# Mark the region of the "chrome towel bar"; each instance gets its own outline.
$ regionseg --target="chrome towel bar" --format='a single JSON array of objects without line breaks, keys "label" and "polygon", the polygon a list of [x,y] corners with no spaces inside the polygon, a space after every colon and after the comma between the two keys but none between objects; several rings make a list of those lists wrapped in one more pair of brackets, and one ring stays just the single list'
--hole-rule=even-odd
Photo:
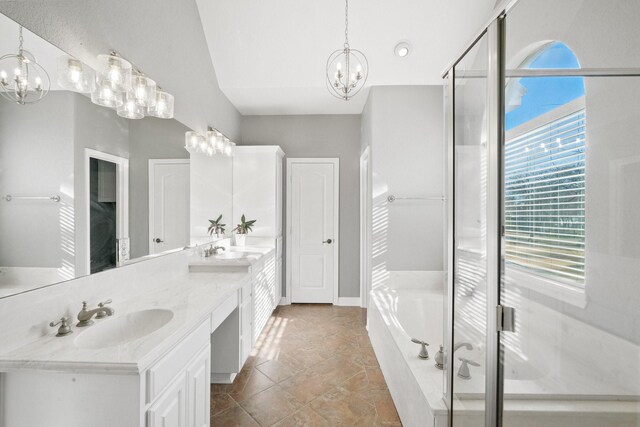
[{"label": "chrome towel bar", "polygon": [[6,195],[2,197],[5,201],[9,202],[13,200],[50,200],[56,202],[60,202],[61,199],[59,195],[49,196],[13,196],[9,194]]}]

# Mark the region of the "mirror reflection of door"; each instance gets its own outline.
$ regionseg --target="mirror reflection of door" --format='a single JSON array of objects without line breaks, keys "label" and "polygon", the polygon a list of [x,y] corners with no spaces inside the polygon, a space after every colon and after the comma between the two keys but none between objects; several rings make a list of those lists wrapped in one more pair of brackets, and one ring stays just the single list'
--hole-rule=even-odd
[{"label": "mirror reflection of door", "polygon": [[189,244],[189,207],[190,199],[189,176],[189,159],[149,159],[149,253],[153,254],[177,248],[183,248]]},{"label": "mirror reflection of door", "polygon": [[115,267],[117,262],[116,246],[117,238],[117,183],[116,179],[117,164],[100,159],[90,158],[90,268],[92,274]]}]

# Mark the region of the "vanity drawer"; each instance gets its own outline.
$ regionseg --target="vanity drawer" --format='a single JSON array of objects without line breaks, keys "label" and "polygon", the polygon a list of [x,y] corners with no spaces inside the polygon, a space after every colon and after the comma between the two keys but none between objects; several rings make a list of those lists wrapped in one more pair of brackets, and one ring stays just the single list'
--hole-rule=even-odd
[{"label": "vanity drawer", "polygon": [[238,294],[237,292],[232,295],[226,300],[212,313],[211,318],[211,328],[210,332],[213,333],[222,323],[237,306],[238,308]]},{"label": "vanity drawer", "polygon": [[146,381],[146,403],[151,403],[171,382],[176,375],[184,373],[184,369],[188,362],[209,342],[210,336],[210,319],[200,325],[195,330],[164,357],[147,370]]}]

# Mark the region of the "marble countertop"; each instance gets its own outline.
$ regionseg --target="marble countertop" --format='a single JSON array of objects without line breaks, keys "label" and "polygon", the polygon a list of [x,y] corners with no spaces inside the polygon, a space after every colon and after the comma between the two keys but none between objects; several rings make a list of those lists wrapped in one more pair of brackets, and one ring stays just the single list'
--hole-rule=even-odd
[{"label": "marble countertop", "polygon": [[[236,247],[238,246],[232,246],[220,254],[205,257],[195,258],[189,262],[189,267],[200,267],[198,271],[202,271],[201,267],[213,267],[224,266],[241,267],[250,266],[254,264],[270,253],[275,252],[275,248],[270,248],[250,246]],[[229,254],[237,254],[242,255],[237,258],[229,258]]]},{"label": "marble countertop", "polygon": [[[78,328],[73,324],[73,334],[58,338],[53,333],[12,351],[0,355],[0,372],[27,370],[38,370],[108,374],[138,374],[171,349],[194,329],[200,325],[225,301],[250,279],[249,272],[202,272],[200,273],[186,273],[158,285],[151,294],[143,298],[135,298],[111,304],[115,311],[114,316],[95,320],[96,325],[135,311],[160,308],[173,311],[173,317],[167,324],[150,334],[128,343],[100,349],[81,348],[75,345],[75,340],[95,326],[84,328]],[[267,253],[273,249],[262,249]]]}]

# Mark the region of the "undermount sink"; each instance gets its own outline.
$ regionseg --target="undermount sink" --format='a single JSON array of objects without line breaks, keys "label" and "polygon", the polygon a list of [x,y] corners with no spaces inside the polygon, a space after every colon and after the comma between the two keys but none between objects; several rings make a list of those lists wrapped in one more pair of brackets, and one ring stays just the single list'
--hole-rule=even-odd
[{"label": "undermount sink", "polygon": [[[77,347],[89,349],[100,349],[129,343],[152,333],[166,325],[173,318],[174,314],[171,310],[161,309],[149,309],[129,313],[125,315],[113,318],[106,318],[97,320],[93,326],[88,327],[77,336],[74,342]],[[82,327],[75,330],[80,331]]]},{"label": "undermount sink", "polygon": [[215,255],[214,256],[215,258],[220,259],[237,259],[244,258],[248,255],[244,252],[223,252],[223,253]]}]

